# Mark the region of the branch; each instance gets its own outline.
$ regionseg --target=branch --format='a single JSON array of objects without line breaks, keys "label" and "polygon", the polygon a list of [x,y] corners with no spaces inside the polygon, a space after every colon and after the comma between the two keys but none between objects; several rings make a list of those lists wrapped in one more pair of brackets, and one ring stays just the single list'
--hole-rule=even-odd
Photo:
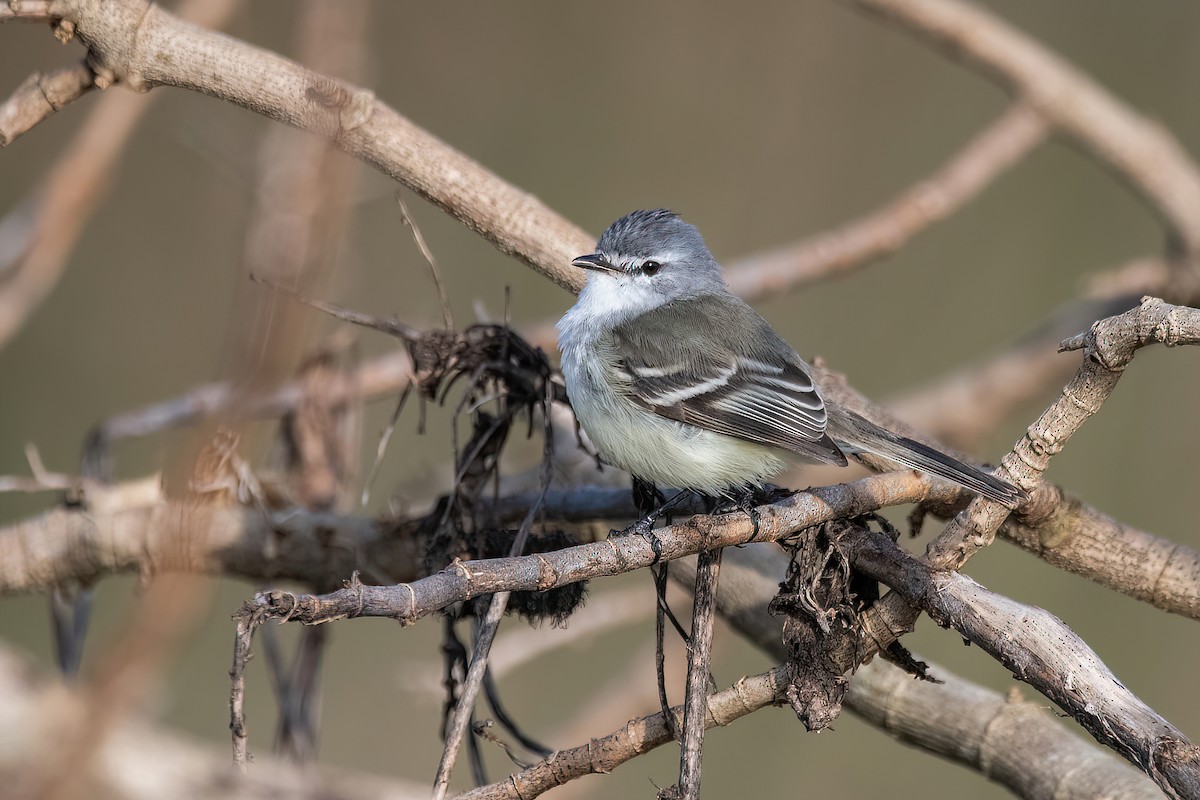
[{"label": "branch", "polygon": [[[102,576],[129,571],[146,575],[173,572],[225,574],[256,580],[298,580],[314,585],[335,585],[356,569],[383,583],[419,578],[422,551],[412,531],[416,524],[286,508],[272,514],[244,506],[211,506],[193,527],[179,528],[191,507],[187,502],[162,500],[156,478],[145,482],[121,484],[110,492],[92,491],[90,506],[83,509],[56,509],[0,530],[0,595],[47,590],[71,578],[86,584]],[[187,536],[187,547],[179,547],[178,536]]]},{"label": "branch", "polygon": [[934,173],[881,208],[863,218],[790,246],[739,260],[728,268],[725,275],[731,289],[747,300],[763,299],[783,289],[803,288],[817,282],[845,275],[868,263],[894,253],[925,228],[953,214],[1044,140],[1047,128],[1041,117],[1023,102],[1015,102],[1003,115],[969,142]]},{"label": "branch", "polygon": [[[82,774],[83,789],[78,796],[123,798],[127,800],[258,800],[285,797],[297,800],[403,800],[428,797],[425,789],[394,779],[387,779],[347,770],[310,765],[303,770],[269,757],[256,760],[254,775],[245,781],[231,781],[227,755],[155,725],[135,714],[122,716],[89,766],[74,762],[67,768]],[[4,780],[6,797],[34,797],[31,776],[50,754],[61,748],[64,738],[72,735],[85,716],[87,699],[77,687],[46,679],[28,663],[5,649],[0,652],[0,701],[5,709],[0,719],[0,775]]]},{"label": "branch", "polygon": [[53,22],[54,18],[51,12],[52,0],[12,0],[0,6],[0,23],[12,21],[43,24]]},{"label": "branch", "polygon": [[[1068,797],[1161,798],[1161,793],[1150,779],[1110,753],[1071,735],[1048,714],[1044,705],[1003,696],[932,664],[929,671],[941,682],[915,681],[909,674],[877,658],[850,676],[846,704],[851,710],[901,740],[975,770],[1006,787],[1019,797],[1043,800]],[[762,612],[777,593],[788,566],[788,557],[776,547],[754,545],[727,552],[717,606],[722,616],[745,637],[775,659],[789,658],[781,634],[781,621]],[[672,577],[686,589],[694,580],[689,559],[672,563]]]},{"label": "branch", "polygon": [[[1039,485],[1050,460],[1103,404],[1111,394],[1123,371],[1139,348],[1155,342],[1171,346],[1200,343],[1200,310],[1170,305],[1153,298],[1145,298],[1138,307],[1118,316],[1096,322],[1087,334],[1071,338],[1063,343],[1061,350],[1085,349],[1085,357],[1075,376],[1062,391],[1061,396],[1029,428],[1010,453],[1002,459],[999,475],[1030,492]],[[959,569],[974,553],[989,544],[1009,512],[1002,505],[977,498],[928,546],[927,556],[931,564],[943,569]]]},{"label": "branch", "polygon": [[852,0],[856,5],[899,24],[1003,84],[1031,104],[1052,126],[1068,135],[1130,182],[1164,219],[1193,261],[1200,256],[1200,175],[1188,154],[1164,128],[1141,117],[1073,66],[1009,24],[980,7],[955,0]]},{"label": "branch", "polygon": [[47,73],[35,73],[19,86],[9,98],[0,104],[0,148],[9,145],[22,135],[69,103],[80,98],[95,86],[93,73],[86,63],[82,62]]},{"label": "branch", "polygon": [[[353,579],[341,589],[324,595],[300,595],[278,591],[260,593],[244,605],[238,616],[253,618],[257,623],[276,618],[313,625],[342,618],[387,617],[408,625],[453,603],[502,591],[544,591],[588,579],[612,576],[711,549],[743,544],[755,538],[754,525],[743,515],[696,516],[686,522],[654,530],[653,535],[662,547],[658,553],[646,536],[628,536],[522,557],[455,562],[440,573],[409,583],[374,587]],[[853,517],[888,506],[919,502],[934,493],[931,480],[908,471],[874,476],[852,483],[812,489],[761,507],[758,541],[772,541],[833,519]]]},{"label": "branch", "polygon": [[956,572],[939,572],[904,551],[886,537],[855,525],[843,524],[837,541],[847,548],[856,568],[890,586],[944,627],[951,627],[990,654],[1014,674],[1060,706],[1096,738],[1146,772],[1171,797],[1200,798],[1200,751],[1185,735],[1141,701],[1118,680],[1089,646],[1053,614],[1038,608],[1027,606],[995,593]]},{"label": "branch", "polygon": [[417,192],[496,245],[501,251],[525,262],[563,287],[575,291],[583,284],[580,271],[568,265],[572,257],[591,248],[595,239],[545,206],[540,200],[516,188],[377,100],[372,92],[321,75],[280,56],[186,22],[144,0],[60,0],[54,6],[89,49],[89,61],[99,74],[108,74],[137,92],[163,84],[197,91],[335,141],[340,148],[370,164]]},{"label": "branch", "polygon": [[[530,800],[557,786],[588,774],[606,774],[622,764],[672,740],[664,713],[658,712],[629,722],[609,735],[590,741],[585,745],[555,753],[549,758],[500,782],[458,795],[458,800]],[[739,718],[759,709],[780,703],[787,672],[787,667],[777,667],[765,673],[741,679],[731,687],[708,697],[704,721],[706,729],[728,725]],[[679,726],[683,713],[682,705],[671,709]]]},{"label": "branch", "polygon": [[1200,621],[1200,551],[1183,544],[1155,536],[1122,523],[1072,497],[1067,496],[1057,487],[1044,487],[1041,499],[1049,498],[1048,509],[1033,519],[1009,520],[1000,530],[1001,536],[1051,564],[1169,612]]},{"label": "branch", "polygon": [[[0,251],[20,254],[0,292],[0,347],[7,343],[48,296],[61,277],[68,258],[98,201],[104,196],[110,176],[131,135],[153,100],[126,92],[109,92],[99,99],[64,154],[58,158],[36,192],[19,207],[20,218],[7,217],[0,228],[18,241],[0,246]],[[181,16],[211,26],[222,26],[237,5],[233,0],[188,0],[179,7]],[[88,69],[102,89],[112,77],[89,60]],[[21,0],[18,19],[50,4]],[[74,35],[70,22],[60,23],[55,31],[65,40]],[[3,127],[0,123],[0,142],[4,141]]]},{"label": "branch", "polygon": [[689,652],[683,720],[679,778],[677,786],[679,800],[699,800],[700,794],[703,740],[708,721],[707,697],[717,592],[723,549],[703,550],[698,554]]}]

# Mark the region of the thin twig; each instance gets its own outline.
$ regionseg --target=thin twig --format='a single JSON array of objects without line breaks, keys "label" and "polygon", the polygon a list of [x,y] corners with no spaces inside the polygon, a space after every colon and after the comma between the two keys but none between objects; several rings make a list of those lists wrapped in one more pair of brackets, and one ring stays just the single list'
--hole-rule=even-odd
[{"label": "thin twig", "polygon": [[680,760],[679,795],[683,800],[698,800],[700,794],[702,749],[704,732],[706,725],[707,697],[716,602],[716,594],[723,549],[719,548],[712,550],[705,550],[698,554],[695,583],[690,652],[688,666],[683,723],[684,729]]},{"label": "thin twig", "polygon": [[[506,590],[494,593],[484,621],[475,638],[470,666],[459,697],[451,724],[448,730],[432,793],[434,800],[443,800],[462,739],[469,726],[475,702],[482,684],[491,645],[507,606],[511,592]],[[534,520],[541,511],[553,477],[553,434],[549,412],[552,396],[552,385],[547,381],[545,388],[546,396],[542,406],[544,424],[543,471],[540,493],[523,520],[510,550],[510,557],[518,557],[524,552]]]},{"label": "thin twig", "polygon": [[455,326],[449,297],[441,276],[440,270],[432,251],[428,246],[419,228],[410,213],[401,193],[398,189],[394,196],[406,225],[411,231],[416,244],[428,265],[437,290],[443,319],[443,325],[446,330],[454,330]]},{"label": "thin twig", "polygon": [[22,135],[70,103],[88,93],[95,85],[94,81],[95,75],[86,63],[82,62],[47,73],[35,73],[19,86],[9,98],[0,103],[0,148],[9,145]]}]

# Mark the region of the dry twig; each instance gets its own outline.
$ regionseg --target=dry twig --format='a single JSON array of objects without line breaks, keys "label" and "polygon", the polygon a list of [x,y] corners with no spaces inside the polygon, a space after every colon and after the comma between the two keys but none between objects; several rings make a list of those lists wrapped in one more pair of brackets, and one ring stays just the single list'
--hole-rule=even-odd
[{"label": "dry twig", "polygon": [[[555,753],[549,758],[500,782],[461,794],[458,800],[530,800],[557,786],[584,775],[610,772],[621,764],[672,740],[664,713],[659,713],[633,720],[607,736],[591,740],[585,745]],[[708,697],[703,716],[705,728],[724,726],[749,713],[780,702],[787,669],[777,667],[765,673],[741,679],[731,687]],[[671,710],[678,720],[683,716],[683,708],[678,706]]]},{"label": "dry twig", "polygon": [[0,147],[6,146],[69,103],[80,98],[94,87],[94,75],[86,63],[82,62],[44,74],[35,73],[19,86],[9,98],[0,104]]}]

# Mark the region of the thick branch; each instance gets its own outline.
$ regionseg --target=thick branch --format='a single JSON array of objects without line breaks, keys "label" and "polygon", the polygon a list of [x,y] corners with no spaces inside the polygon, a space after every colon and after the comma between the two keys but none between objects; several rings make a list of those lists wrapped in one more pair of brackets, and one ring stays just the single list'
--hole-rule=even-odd
[{"label": "thick branch", "polygon": [[847,524],[839,542],[847,548],[856,567],[891,587],[944,626],[951,627],[993,656],[1019,679],[1026,682],[1059,705],[1095,737],[1146,772],[1171,797],[1200,798],[1200,750],[1177,729],[1140,700],[1117,679],[1091,648],[1058,618],[1043,609],[1023,605],[986,589],[960,573],[935,571],[881,535]]},{"label": "thick branch", "polygon": [[[1085,800],[1102,795],[1117,800],[1161,798],[1161,793],[1148,777],[1109,753],[1070,734],[1048,714],[1045,705],[999,694],[932,664],[929,671],[941,682],[915,681],[909,674],[878,658],[858,670],[851,678],[845,701],[850,710],[904,741],[978,771],[1027,800]],[[788,556],[776,548],[764,545],[731,550],[726,555],[718,608],[723,617],[743,635],[774,658],[789,658],[781,634],[781,620],[763,613],[787,571]],[[672,563],[672,576],[685,588],[693,582],[690,558]]]},{"label": "thick branch", "polygon": [[1200,551],[1186,545],[1161,538],[1124,524],[1072,497],[1064,495],[1059,487],[1047,487],[1059,500],[1035,520],[1010,520],[1000,529],[1000,535],[1051,564],[1169,612],[1200,620]]},{"label": "thick branch", "polygon": [[58,0],[54,10],[73,25],[76,34],[88,47],[93,68],[139,92],[159,84],[187,88],[236,104],[271,118],[334,140],[345,151],[373,165],[431,201],[495,244],[500,250],[523,261],[564,287],[576,291],[582,284],[580,271],[569,266],[570,258],[593,247],[594,239],[544,205],[540,200],[520,190],[378,101],[371,92],[318,74],[276,54],[186,22],[143,0]]}]

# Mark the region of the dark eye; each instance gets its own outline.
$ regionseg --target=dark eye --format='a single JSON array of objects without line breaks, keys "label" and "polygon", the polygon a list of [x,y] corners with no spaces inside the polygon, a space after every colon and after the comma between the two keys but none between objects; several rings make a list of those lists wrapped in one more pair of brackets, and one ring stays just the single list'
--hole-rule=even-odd
[{"label": "dark eye", "polygon": [[645,262],[641,267],[642,272],[648,276],[652,276],[660,270],[663,265],[659,262],[651,260]]}]

